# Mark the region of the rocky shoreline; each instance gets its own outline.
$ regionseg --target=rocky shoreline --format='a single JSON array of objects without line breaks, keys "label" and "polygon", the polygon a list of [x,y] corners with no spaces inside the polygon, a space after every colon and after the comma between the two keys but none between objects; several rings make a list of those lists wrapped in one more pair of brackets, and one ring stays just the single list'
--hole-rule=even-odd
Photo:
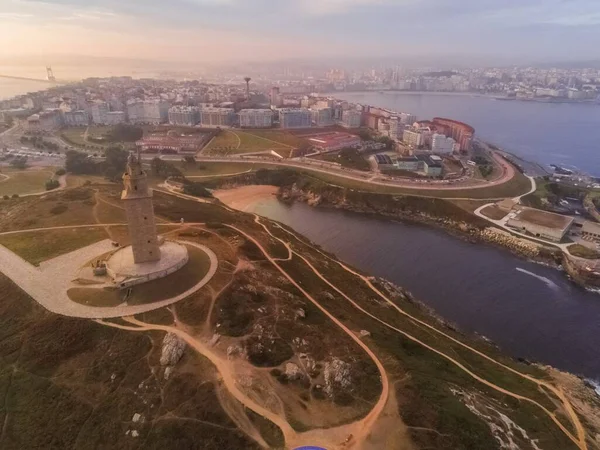
[{"label": "rocky shoreline", "polygon": [[495,227],[471,214],[464,215],[458,220],[451,219],[443,214],[438,215],[415,209],[403,207],[397,208],[391,203],[363,202],[354,202],[349,196],[331,192],[317,193],[309,189],[302,189],[295,185],[280,188],[277,195],[278,199],[284,202],[302,201],[310,206],[338,209],[366,214],[370,214],[401,221],[432,226],[442,229],[456,237],[474,243],[487,243],[509,251],[516,256],[563,271],[570,280],[582,288],[596,291],[600,286],[600,278],[584,270],[559,249],[539,244],[529,240],[517,237],[506,231]]},{"label": "rocky shoreline", "polygon": [[377,215],[390,219],[433,226],[444,230],[455,236],[473,243],[483,242],[499,246],[510,251],[517,256],[545,264],[557,268],[562,264],[562,253],[558,250],[540,245],[530,241],[516,237],[505,231],[480,222],[477,217],[473,215],[474,223],[467,220],[455,220],[445,217],[437,216],[423,212],[404,209],[384,208],[354,204],[347,199],[332,201],[331,197],[325,196],[309,191],[305,191],[295,186],[289,187],[281,187],[277,195],[278,199],[284,202],[292,202],[297,201],[306,203],[310,206],[332,208],[361,213]]}]

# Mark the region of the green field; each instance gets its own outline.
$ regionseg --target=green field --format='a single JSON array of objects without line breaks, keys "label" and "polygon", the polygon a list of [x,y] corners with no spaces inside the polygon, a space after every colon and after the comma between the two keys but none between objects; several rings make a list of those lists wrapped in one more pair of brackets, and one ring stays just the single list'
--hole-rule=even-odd
[{"label": "green field", "polygon": [[49,180],[54,174],[54,170],[48,169],[38,170],[14,171],[3,169],[2,176],[0,174],[0,196],[17,194],[20,195],[41,192],[45,191],[45,182]]},{"label": "green field", "polygon": [[[98,141],[94,141],[95,138],[100,139],[104,137],[113,127],[109,126],[91,126],[89,127],[70,127],[61,129],[58,134],[66,143],[76,147],[86,148],[92,150],[104,150],[110,145],[114,144],[129,145],[132,143],[118,142],[113,142],[110,140]],[[87,139],[83,138],[87,128]]]},{"label": "green field", "polygon": [[210,142],[204,151],[205,154],[218,155],[237,154],[272,151],[271,150],[275,151],[283,157],[289,157],[291,150],[303,144],[303,140],[286,132],[265,130],[252,131],[240,130],[224,130]]},{"label": "green field", "polygon": [[[308,168],[299,169],[291,168],[285,169],[296,171],[329,184],[359,191],[392,194],[398,194],[428,197],[470,199],[498,199],[518,196],[528,191],[531,186],[529,179],[517,171],[515,177],[506,183],[495,186],[480,188],[430,189],[410,188],[376,185],[368,182],[341,177],[335,174],[312,171]],[[249,169],[258,169],[262,168],[275,170],[281,168],[271,164],[261,164],[237,162],[233,163],[222,163],[202,162],[197,165],[206,167],[207,173],[201,173],[195,168],[192,175],[210,175],[213,170],[215,175],[232,174]],[[212,168],[215,164],[219,168]]]},{"label": "green field", "polygon": [[80,228],[61,230],[53,230],[0,236],[0,244],[7,248],[32,264],[37,265],[42,262],[108,238],[108,236],[102,227],[95,227],[93,228]]}]

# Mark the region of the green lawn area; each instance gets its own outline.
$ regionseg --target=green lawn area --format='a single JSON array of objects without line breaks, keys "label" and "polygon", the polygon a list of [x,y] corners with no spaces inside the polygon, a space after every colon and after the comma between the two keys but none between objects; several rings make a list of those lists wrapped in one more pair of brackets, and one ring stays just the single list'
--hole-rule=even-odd
[{"label": "green lawn area", "polygon": [[68,143],[77,146],[82,147],[89,144],[84,140],[83,136],[86,129],[85,127],[70,127],[64,129],[60,131],[60,136]]},{"label": "green lawn area", "polygon": [[295,136],[285,132],[280,131],[260,130],[255,131],[239,130],[223,130],[220,135],[214,138],[205,149],[203,153],[215,155],[238,154],[260,152],[272,150],[284,157],[289,157],[292,149],[302,144],[303,140]]},{"label": "green lawn area", "polygon": [[0,176],[0,196],[17,194],[21,195],[45,191],[45,182],[49,180],[54,174],[54,169],[34,170],[30,169],[25,171],[18,171],[4,170],[3,168],[2,174],[8,176],[8,180],[5,176]]},{"label": "green lawn area", "polygon": [[227,130],[223,130],[216,136],[215,136],[203,150],[203,153],[208,154],[222,154],[230,152],[234,152],[240,144],[238,137],[234,132]]},{"label": "green lawn area", "polygon": [[394,194],[400,194],[429,197],[448,198],[497,199],[516,196],[528,191],[531,186],[530,182],[525,176],[518,172],[515,175],[515,177],[506,183],[500,185],[475,189],[466,187],[453,189],[416,189],[388,186],[375,185],[363,181],[346,179],[333,174],[328,174],[302,169],[302,173],[325,182],[339,186],[366,192],[372,192]]},{"label": "green lawn area", "polygon": [[131,145],[131,143],[121,142],[113,142],[109,140],[103,140],[95,141],[92,139],[96,138],[100,139],[114,127],[108,126],[98,126],[100,125],[87,127],[88,131],[88,140],[84,139],[84,135],[86,131],[86,127],[69,127],[61,129],[57,134],[67,143],[77,147],[86,148],[92,150],[103,150],[112,144],[120,144],[126,146]]},{"label": "green lawn area", "polygon": [[[312,171],[308,169],[297,169],[289,168],[289,170],[296,170],[306,175],[330,184],[360,191],[393,194],[398,194],[444,198],[499,199],[509,197],[514,197],[528,191],[531,187],[529,179],[517,171],[515,177],[508,182],[501,185],[475,189],[471,188],[441,189],[433,189],[429,190],[416,188],[415,189],[389,186],[374,185],[364,181],[347,179],[333,174]],[[236,163],[223,163],[201,162],[198,167],[205,166],[206,170],[193,169],[189,172],[184,172],[185,175],[210,175],[231,174],[250,169],[256,170],[261,168],[276,169],[277,166],[265,164],[234,162]]]},{"label": "green lawn area", "polygon": [[600,253],[595,250],[589,248],[580,244],[573,244],[568,247],[569,252],[574,256],[586,259],[590,259],[592,260],[596,259],[600,259]]},{"label": "green lawn area", "polygon": [[499,220],[505,217],[507,213],[507,212],[503,210],[496,205],[492,205],[483,209],[481,212],[483,214],[489,218],[495,220]]},{"label": "green lawn area", "polygon": [[[177,271],[164,278],[155,280],[132,287],[132,293],[127,300],[128,305],[134,305],[151,303],[168,299],[181,294],[194,286],[207,274],[210,267],[210,258],[205,252],[194,246],[187,245],[189,260],[187,264]],[[124,291],[113,289],[73,288],[68,291],[69,298],[77,303],[101,307],[117,306],[122,303]]]},{"label": "green lawn area", "polygon": [[36,265],[42,262],[108,238],[106,233],[103,228],[97,227],[92,228],[80,228],[16,234],[10,235],[0,236],[0,244],[6,247],[10,250],[29,262]]}]

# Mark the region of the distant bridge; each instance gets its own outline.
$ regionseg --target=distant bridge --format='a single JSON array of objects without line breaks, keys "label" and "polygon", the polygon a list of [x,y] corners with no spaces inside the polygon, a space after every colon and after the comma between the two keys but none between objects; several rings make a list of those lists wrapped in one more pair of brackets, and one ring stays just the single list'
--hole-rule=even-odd
[{"label": "distant bridge", "polygon": [[0,78],[12,79],[19,80],[29,81],[42,82],[51,84],[55,84],[60,83],[56,80],[53,80],[43,79],[24,77],[16,76],[0,74]]}]

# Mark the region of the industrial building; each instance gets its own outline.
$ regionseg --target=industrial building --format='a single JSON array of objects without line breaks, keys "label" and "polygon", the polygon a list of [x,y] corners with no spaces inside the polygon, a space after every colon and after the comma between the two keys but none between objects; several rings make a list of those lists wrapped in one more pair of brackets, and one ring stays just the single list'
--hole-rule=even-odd
[{"label": "industrial building", "polygon": [[424,155],[419,155],[406,157],[402,157],[397,159],[395,164],[395,168],[406,171],[414,172],[424,176],[437,178],[442,176],[442,158],[436,155]]},{"label": "industrial building", "polygon": [[210,107],[201,109],[201,122],[202,126],[213,127],[230,127],[235,124],[236,119],[236,115],[233,108],[227,108]]},{"label": "industrial building", "polygon": [[280,127],[285,129],[294,128],[311,128],[312,116],[310,110],[306,109],[298,108],[288,108],[279,110]]},{"label": "industrial building", "polygon": [[200,108],[193,106],[173,106],[168,110],[169,123],[173,125],[188,126],[194,126],[200,122]]},{"label": "industrial building", "polygon": [[393,169],[395,167],[393,162],[389,155],[383,154],[375,154],[370,157],[371,162],[374,163],[379,170]]},{"label": "industrial building", "polygon": [[308,138],[308,142],[319,151],[324,152],[339,150],[346,148],[355,148],[361,146],[361,141],[360,137],[347,133],[333,132],[331,133],[321,133]]},{"label": "industrial building", "polygon": [[424,175],[429,177],[433,177],[437,178],[442,176],[442,157],[435,155],[418,155],[416,156],[419,161],[419,167],[418,171]]},{"label": "industrial building", "polygon": [[413,172],[418,172],[420,165],[420,160],[415,156],[409,156],[405,157],[401,157],[397,159],[395,167],[402,170]]},{"label": "industrial building", "polygon": [[581,234],[584,239],[595,242],[600,242],[600,224],[585,220],[581,230]]},{"label": "industrial building", "polygon": [[518,231],[555,242],[560,242],[566,234],[574,221],[574,218],[532,208],[522,207],[522,208],[514,210],[509,214],[509,219],[507,222],[507,226]]},{"label": "industrial building", "polygon": [[238,112],[239,119],[239,123],[241,128],[268,128],[272,127],[273,121],[273,111],[269,109],[244,109]]}]

